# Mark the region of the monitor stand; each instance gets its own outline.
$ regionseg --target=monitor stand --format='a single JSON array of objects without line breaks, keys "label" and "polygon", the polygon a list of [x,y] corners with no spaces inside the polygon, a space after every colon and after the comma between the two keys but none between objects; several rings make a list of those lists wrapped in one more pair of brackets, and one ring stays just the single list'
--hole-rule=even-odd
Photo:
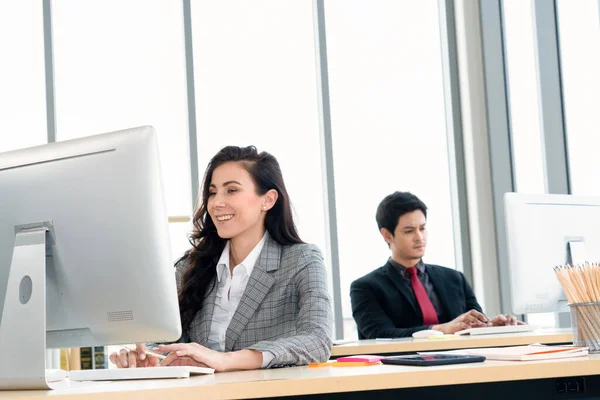
[{"label": "monitor stand", "polygon": [[570,328],[572,327],[571,320],[571,316],[570,312],[560,312],[556,314],[556,323],[558,328]]},{"label": "monitor stand", "polygon": [[0,390],[52,389],[46,378],[46,257],[52,257],[51,248],[53,233],[52,223],[45,222],[15,227],[16,234],[13,254],[9,272],[0,327],[0,344],[2,344],[2,353],[0,359]]},{"label": "monitor stand", "polygon": [[567,240],[570,259],[570,265],[573,266],[581,265],[585,264],[588,260],[586,250],[585,243],[582,238],[568,238]]},{"label": "monitor stand", "polygon": [[[566,238],[568,247],[568,262],[571,266],[582,265],[587,261],[586,249],[584,239],[583,237],[570,237]],[[559,310],[556,314],[556,324],[558,328],[569,328],[572,326],[571,321],[571,316],[566,298],[563,300],[559,300],[558,309]]]}]

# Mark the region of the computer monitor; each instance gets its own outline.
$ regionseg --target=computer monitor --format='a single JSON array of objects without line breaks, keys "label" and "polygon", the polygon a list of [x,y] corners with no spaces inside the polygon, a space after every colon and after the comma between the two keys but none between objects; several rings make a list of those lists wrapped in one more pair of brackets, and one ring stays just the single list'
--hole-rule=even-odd
[{"label": "computer monitor", "polygon": [[553,270],[554,266],[568,264],[575,265],[588,261],[600,262],[600,198],[568,195],[506,193],[504,197],[510,283],[510,297],[513,313],[520,314],[551,312],[558,313],[569,312],[567,299]]},{"label": "computer monitor", "polygon": [[152,127],[146,126],[34,147],[0,154],[0,324],[0,389],[45,387],[45,348],[62,348],[159,341],[175,341],[182,335],[174,271],[172,261],[156,134]]}]

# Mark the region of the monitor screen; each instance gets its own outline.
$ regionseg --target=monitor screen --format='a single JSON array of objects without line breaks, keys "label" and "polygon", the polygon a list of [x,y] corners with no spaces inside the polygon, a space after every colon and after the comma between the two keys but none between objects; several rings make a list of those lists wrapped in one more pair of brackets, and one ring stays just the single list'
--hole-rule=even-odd
[{"label": "monitor screen", "polygon": [[[78,347],[156,341],[176,341],[181,333],[176,286],[172,261],[156,134],[152,127],[146,126],[19,150],[0,154],[0,331],[5,335],[12,330],[7,324],[20,314],[26,319],[32,311],[9,296],[11,285],[7,283],[11,266],[14,274],[17,256],[15,242],[18,230],[41,224],[49,226],[45,272],[46,324],[46,346],[50,348]],[[34,271],[28,286],[21,282],[16,290],[20,293],[26,289],[35,294],[43,290],[36,281]],[[10,337],[28,338],[32,332],[11,332]]]},{"label": "monitor screen", "polygon": [[512,312],[518,314],[550,312],[568,312],[567,299],[552,268],[558,265],[600,261],[600,198],[583,196],[540,194],[536,195],[513,193],[506,193],[504,198],[505,202],[506,226]]}]

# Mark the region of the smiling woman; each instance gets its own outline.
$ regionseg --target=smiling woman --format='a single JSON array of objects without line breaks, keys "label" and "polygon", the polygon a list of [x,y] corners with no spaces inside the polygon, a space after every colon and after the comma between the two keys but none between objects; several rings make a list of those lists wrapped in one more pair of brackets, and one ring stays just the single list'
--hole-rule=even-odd
[{"label": "smiling woman", "polygon": [[[264,368],[326,361],[330,355],[332,344],[332,314],[326,279],[326,271],[322,255],[316,246],[302,242],[294,224],[289,198],[277,159],[267,152],[258,152],[254,146],[244,147],[228,146],[219,151],[210,162],[205,173],[200,204],[194,217],[194,230],[190,239],[192,247],[176,264],[176,269],[183,334],[179,343],[159,346],[158,351],[171,353],[160,365],[195,365],[212,367],[217,371]],[[157,360],[152,356],[146,357],[145,346],[139,344],[136,350],[121,350],[120,354],[113,353],[110,359],[120,367],[157,365]]]}]

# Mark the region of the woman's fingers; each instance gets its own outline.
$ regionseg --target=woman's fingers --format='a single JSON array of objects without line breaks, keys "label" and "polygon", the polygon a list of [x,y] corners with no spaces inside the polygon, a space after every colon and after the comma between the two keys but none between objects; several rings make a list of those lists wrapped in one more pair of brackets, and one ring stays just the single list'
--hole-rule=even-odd
[{"label": "woman's fingers", "polygon": [[188,347],[184,347],[174,351],[177,356],[182,357],[186,356],[193,357],[196,353],[197,352],[195,350]]},{"label": "woman's fingers", "polygon": [[128,349],[122,348],[119,352],[119,359],[120,365],[117,365],[121,368],[125,368],[128,367]]},{"label": "woman's fingers", "polygon": [[137,345],[136,343],[136,350],[139,356],[140,361],[141,360],[145,360],[146,356],[147,349],[146,344],[142,343],[138,343]]},{"label": "woman's fingers", "polygon": [[161,366],[165,366],[174,365],[175,361],[179,358],[178,357],[175,353],[172,352],[167,355],[167,356],[160,364]]},{"label": "woman's fingers", "polygon": [[160,359],[155,355],[147,354],[147,348],[145,344],[137,344],[135,350],[126,348],[121,348],[118,352],[114,352],[109,355],[109,360],[119,368],[132,368],[141,367],[158,366],[160,363]]},{"label": "woman's fingers", "polygon": [[137,352],[133,350],[130,350],[128,353],[128,366],[129,368],[133,368],[137,367],[137,359],[136,361],[137,356]]},{"label": "woman's fingers", "polygon": [[149,366],[151,366],[152,367],[160,365],[160,361],[158,357],[151,355],[147,358],[148,367]]},{"label": "woman's fingers", "polygon": [[164,345],[162,344],[157,347],[157,352],[162,353],[168,353],[180,350],[187,347],[191,344],[173,343],[175,344]]}]

